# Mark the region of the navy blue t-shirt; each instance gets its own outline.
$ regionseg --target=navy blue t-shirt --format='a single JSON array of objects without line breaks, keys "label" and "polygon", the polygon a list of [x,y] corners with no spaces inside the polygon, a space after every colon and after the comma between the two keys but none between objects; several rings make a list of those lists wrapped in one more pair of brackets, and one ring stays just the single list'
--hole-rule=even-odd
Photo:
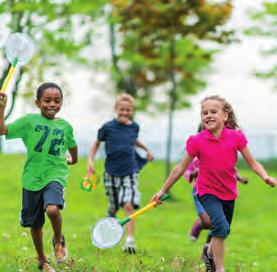
[{"label": "navy blue t-shirt", "polygon": [[99,129],[97,137],[99,141],[105,142],[105,150],[106,154],[105,165],[105,172],[117,176],[124,176],[132,174],[137,172],[146,164],[147,160],[140,157],[138,153],[135,151],[135,147],[134,145],[138,137],[139,130],[139,126],[135,121],[127,125],[119,122],[114,119],[111,121],[107,122]]}]

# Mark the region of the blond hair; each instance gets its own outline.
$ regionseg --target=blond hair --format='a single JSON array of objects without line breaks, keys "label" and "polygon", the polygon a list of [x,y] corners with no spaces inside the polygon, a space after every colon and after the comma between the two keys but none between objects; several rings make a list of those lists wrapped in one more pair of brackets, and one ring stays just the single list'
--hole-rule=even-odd
[{"label": "blond hair", "polygon": [[133,96],[127,93],[122,93],[120,94],[116,97],[115,103],[115,107],[116,107],[118,103],[124,101],[122,102],[127,102],[131,103],[134,108],[134,105],[135,101]]},{"label": "blond hair", "polygon": [[237,129],[241,128],[239,127],[235,113],[230,103],[223,98],[217,95],[213,95],[205,98],[201,101],[201,106],[205,101],[210,100],[214,100],[219,101],[222,105],[222,110],[228,114],[228,117],[225,123],[226,127],[233,129]]}]

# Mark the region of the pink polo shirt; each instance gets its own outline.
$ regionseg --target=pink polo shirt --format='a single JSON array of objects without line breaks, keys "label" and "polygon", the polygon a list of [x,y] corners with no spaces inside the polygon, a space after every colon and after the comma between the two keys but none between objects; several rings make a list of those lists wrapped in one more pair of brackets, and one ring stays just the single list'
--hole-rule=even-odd
[{"label": "pink polo shirt", "polygon": [[237,151],[242,151],[247,144],[247,140],[242,131],[231,129],[224,127],[220,137],[216,139],[212,133],[208,130],[204,130],[197,134],[189,137],[186,144],[187,153],[192,157],[196,156],[199,160],[199,172],[196,185],[197,191],[199,195],[210,194],[214,195],[223,200],[232,200],[236,199],[238,194],[237,189],[236,168],[235,168],[237,161]]}]

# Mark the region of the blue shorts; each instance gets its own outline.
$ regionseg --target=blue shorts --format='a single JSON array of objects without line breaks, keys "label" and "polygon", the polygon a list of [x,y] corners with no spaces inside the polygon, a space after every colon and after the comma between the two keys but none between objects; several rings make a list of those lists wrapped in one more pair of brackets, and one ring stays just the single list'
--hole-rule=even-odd
[{"label": "blue shorts", "polygon": [[223,200],[213,195],[208,194],[200,197],[201,202],[206,211],[210,218],[212,223],[211,232],[211,236],[216,237],[226,238],[229,234],[230,232],[230,228],[233,216],[235,203],[235,200]]},{"label": "blue shorts", "polygon": [[27,190],[23,188],[22,194],[22,198],[21,221],[21,225],[24,227],[30,227],[35,228],[43,226],[45,221],[45,217],[44,213],[48,205],[52,204],[53,205],[57,205],[61,210],[64,206],[64,187],[60,183],[53,181],[46,185],[45,187],[38,191],[33,191]]},{"label": "blue shorts", "polygon": [[203,213],[207,213],[206,212],[200,201],[198,196],[196,192],[196,188],[194,187],[193,186],[192,194],[195,207],[196,211],[198,215],[198,216]]}]

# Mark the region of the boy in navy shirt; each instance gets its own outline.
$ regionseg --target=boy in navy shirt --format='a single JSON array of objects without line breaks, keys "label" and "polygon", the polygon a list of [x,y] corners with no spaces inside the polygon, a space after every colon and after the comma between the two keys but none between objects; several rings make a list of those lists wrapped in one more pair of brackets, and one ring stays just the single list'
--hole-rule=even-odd
[{"label": "boy in navy shirt", "polygon": [[[138,140],[139,126],[136,122],[132,121],[134,110],[134,99],[130,94],[123,93],[116,97],[115,109],[116,118],[103,124],[98,133],[97,140],[93,143],[89,153],[88,166],[88,171],[87,176],[91,176],[95,171],[93,163],[96,154],[101,142],[105,142],[105,154],[106,152],[105,165],[104,182],[106,193],[108,197],[109,204],[107,216],[114,217],[120,206],[124,208],[126,215],[132,214],[137,207],[138,209],[140,202],[140,194],[137,188],[138,171],[146,164],[147,160],[153,160],[153,156],[149,149],[142,143]],[[134,221],[130,221],[126,226],[126,231],[127,235],[123,250],[130,253],[135,253],[135,248],[133,235],[134,231]],[[141,158],[135,150],[135,146],[143,149],[146,153],[146,159]]]}]

